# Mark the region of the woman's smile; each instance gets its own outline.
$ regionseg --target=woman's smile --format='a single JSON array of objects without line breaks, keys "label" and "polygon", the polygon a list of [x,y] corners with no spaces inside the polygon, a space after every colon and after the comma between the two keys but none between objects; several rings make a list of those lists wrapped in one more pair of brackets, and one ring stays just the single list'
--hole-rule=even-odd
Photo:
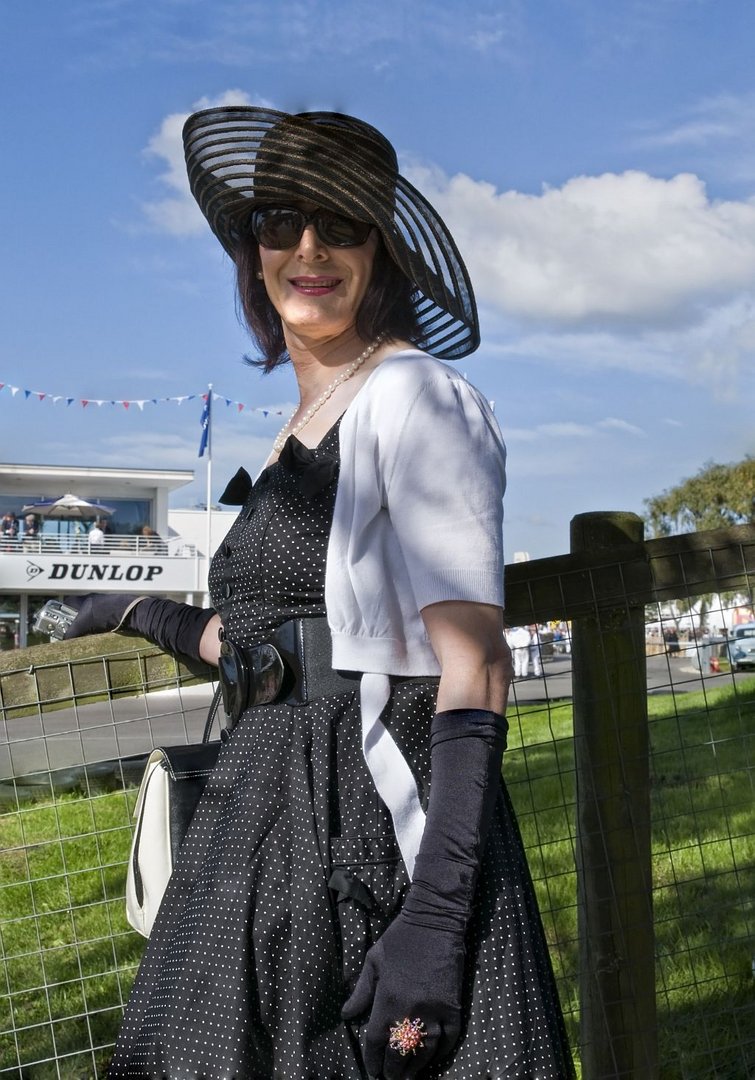
[{"label": "woman's smile", "polygon": [[293,278],[289,278],[289,282],[296,291],[307,296],[314,296],[327,295],[333,292],[341,283],[342,279],[337,277],[319,276],[315,277],[305,276],[298,276]]}]

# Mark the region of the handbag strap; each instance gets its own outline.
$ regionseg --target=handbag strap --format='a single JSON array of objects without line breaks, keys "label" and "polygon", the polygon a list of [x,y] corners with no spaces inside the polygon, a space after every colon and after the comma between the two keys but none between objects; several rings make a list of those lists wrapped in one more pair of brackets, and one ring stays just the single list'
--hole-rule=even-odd
[{"label": "handbag strap", "polygon": [[[222,690],[219,683],[213,695],[206,720],[202,738],[202,743],[206,743],[210,741],[213,726],[218,710],[222,694]],[[221,730],[221,738],[223,733]]]}]

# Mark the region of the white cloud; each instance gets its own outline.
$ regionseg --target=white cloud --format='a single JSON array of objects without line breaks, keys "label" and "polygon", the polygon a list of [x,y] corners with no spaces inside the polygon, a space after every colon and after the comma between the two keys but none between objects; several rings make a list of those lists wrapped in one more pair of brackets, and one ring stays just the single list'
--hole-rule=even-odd
[{"label": "white cloud", "polygon": [[471,12],[467,9],[462,16],[460,7],[454,6],[449,12],[450,18],[447,22],[443,36],[445,43],[457,51],[467,46],[486,57],[495,56],[497,60],[520,66],[526,54],[524,43],[526,31],[523,13],[516,3],[503,3],[499,0],[496,12]]},{"label": "white cloud", "polygon": [[504,40],[504,31],[500,29],[494,30],[477,30],[469,36],[469,41],[474,49],[481,52],[485,52],[501,44]]},{"label": "white cloud", "polygon": [[724,140],[740,139],[755,133],[755,96],[747,95],[739,97],[731,94],[720,94],[700,100],[677,117],[664,124],[646,125],[646,131],[637,138],[638,145],[664,148],[687,147],[700,147]]},{"label": "white cloud", "polygon": [[755,200],[725,202],[709,200],[703,181],[691,174],[680,174],[667,181],[639,171],[572,178],[559,188],[545,188],[540,195],[497,191],[493,185],[459,174],[449,179],[437,169],[411,166],[411,177],[446,218],[466,260],[480,300],[499,311],[525,320],[556,323],[567,326],[682,325],[697,320],[703,307],[752,290],[755,285]]},{"label": "white cloud", "polygon": [[[567,329],[632,326],[633,333],[645,327],[682,326],[697,322],[706,306],[716,306],[755,288],[755,199],[722,201],[709,199],[702,179],[687,172],[666,180],[638,171],[574,177],[559,188],[545,188],[540,195],[498,190],[492,185],[460,173],[450,178],[438,169],[410,161],[407,173],[446,218],[467,262],[480,302],[503,314],[529,322],[559,324]],[[167,189],[167,197],[144,204],[144,211],[154,226],[173,235],[202,235],[206,225],[188,189],[180,134],[188,112],[167,115],[144,151],[166,166],[157,179]],[[218,97],[200,99],[192,108],[252,103],[242,90],[229,90]]]},{"label": "white cloud", "polygon": [[616,332],[584,325],[579,331],[536,330],[523,332],[518,336],[512,335],[507,326],[496,326],[494,319],[488,333],[484,334],[485,356],[502,358],[507,356],[541,362],[552,368],[568,372],[621,370],[654,379],[665,378],[703,386],[718,400],[733,400],[748,392],[755,369],[755,300],[744,297],[709,309],[698,322],[685,327],[646,329],[638,317],[636,325]]},{"label": "white cloud", "polygon": [[[100,438],[91,453],[91,464],[103,467],[121,465],[127,460],[132,468],[160,468],[193,469],[196,477],[191,484],[178,489],[171,500],[186,506],[193,500],[204,498],[206,486],[206,457],[198,458],[199,423],[191,434],[147,432],[129,433]],[[253,477],[265,463],[277,426],[268,422],[269,429],[262,434],[256,434],[248,429],[234,424],[225,426],[221,435],[216,430],[213,442],[212,474],[214,479],[213,488],[220,490],[243,463]]]},{"label": "white cloud", "polygon": [[[451,177],[431,165],[409,161],[405,172],[432,201],[449,224],[468,265],[482,311],[486,352],[514,354],[561,366],[612,368],[707,383],[719,398],[736,393],[741,374],[751,367],[755,350],[755,199],[711,200],[700,177],[684,172],[666,180],[640,171],[574,177],[558,188],[545,187],[540,194],[498,190],[491,184],[460,173]],[[205,235],[206,225],[187,188],[180,133],[187,113],[167,115],[144,152],[165,167],[158,178],[167,197],[145,204],[144,211],[154,227],[177,236]],[[199,100],[192,108],[252,102],[242,90],[228,90],[217,98]]]},{"label": "white cloud", "polygon": [[572,441],[593,438],[605,433],[631,434],[636,437],[646,438],[646,432],[638,426],[620,418],[608,417],[588,424],[571,421],[543,423],[530,428],[515,428],[504,425],[506,443],[533,443],[545,440],[549,441],[559,439]]},{"label": "white cloud", "polygon": [[[99,466],[114,466],[128,461],[131,468],[166,468],[185,469],[194,467],[191,457],[195,442],[198,448],[198,439],[192,440],[177,433],[139,432],[134,434],[118,435],[100,439],[95,450],[92,454],[92,464]],[[194,456],[198,452],[194,448]]]},{"label": "white cloud", "polygon": [[[408,43],[414,57],[427,57],[426,64],[443,64],[443,50],[493,52],[497,59],[520,62],[525,49],[519,44],[525,24],[519,0],[496,0],[493,13],[475,11],[455,0],[435,0],[431,6],[399,0],[353,0],[348,4],[320,4],[298,0],[217,0],[213,5],[196,0],[147,4],[129,0],[77,0],[70,17],[76,36],[86,41],[87,51],[78,62],[97,67],[140,66],[151,60],[163,64],[209,64],[246,71],[263,64],[336,64],[357,59],[362,68],[371,61],[392,63]],[[296,83],[295,71],[290,81]]]},{"label": "white cloud", "polygon": [[598,427],[605,430],[614,431],[640,438],[646,438],[647,434],[645,430],[640,427],[619,418],[609,417],[598,422]]},{"label": "white cloud", "polygon": [[592,436],[594,432],[588,425],[572,422],[563,421],[540,425],[537,430],[539,434],[546,436],[548,439],[557,438],[583,438]]},{"label": "white cloud", "polygon": [[[161,230],[177,236],[202,234],[206,229],[206,223],[189,190],[183,151],[182,134],[183,125],[191,112],[206,108],[253,103],[245,91],[232,89],[215,98],[202,97],[186,112],[169,114],[162,122],[159,129],[150,139],[144,152],[149,157],[157,158],[167,166],[157,179],[170,191],[166,198],[144,203],[142,208],[152,225]],[[267,104],[258,98],[254,103],[262,105]]]}]

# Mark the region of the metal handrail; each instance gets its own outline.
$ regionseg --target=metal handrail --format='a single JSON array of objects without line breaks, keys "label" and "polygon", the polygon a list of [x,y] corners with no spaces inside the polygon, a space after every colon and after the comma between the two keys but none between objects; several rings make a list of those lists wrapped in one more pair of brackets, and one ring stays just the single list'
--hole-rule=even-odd
[{"label": "metal handrail", "polygon": [[58,555],[116,556],[123,555],[156,556],[174,558],[195,558],[197,554],[196,546],[177,536],[171,537],[166,540],[159,537],[144,537],[140,535],[117,534],[105,537],[101,542],[91,542],[88,536],[57,535],[23,538],[0,538],[0,553],[7,555],[51,554]]}]

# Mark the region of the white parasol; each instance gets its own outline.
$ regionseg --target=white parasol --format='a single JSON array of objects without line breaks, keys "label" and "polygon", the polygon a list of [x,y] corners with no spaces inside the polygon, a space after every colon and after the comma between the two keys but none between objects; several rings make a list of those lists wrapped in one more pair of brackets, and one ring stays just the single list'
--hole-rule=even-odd
[{"label": "white parasol", "polygon": [[41,517],[74,520],[91,520],[100,516],[110,516],[116,511],[112,508],[91,502],[69,493],[55,499],[48,499],[22,507],[22,513],[32,513]]}]

